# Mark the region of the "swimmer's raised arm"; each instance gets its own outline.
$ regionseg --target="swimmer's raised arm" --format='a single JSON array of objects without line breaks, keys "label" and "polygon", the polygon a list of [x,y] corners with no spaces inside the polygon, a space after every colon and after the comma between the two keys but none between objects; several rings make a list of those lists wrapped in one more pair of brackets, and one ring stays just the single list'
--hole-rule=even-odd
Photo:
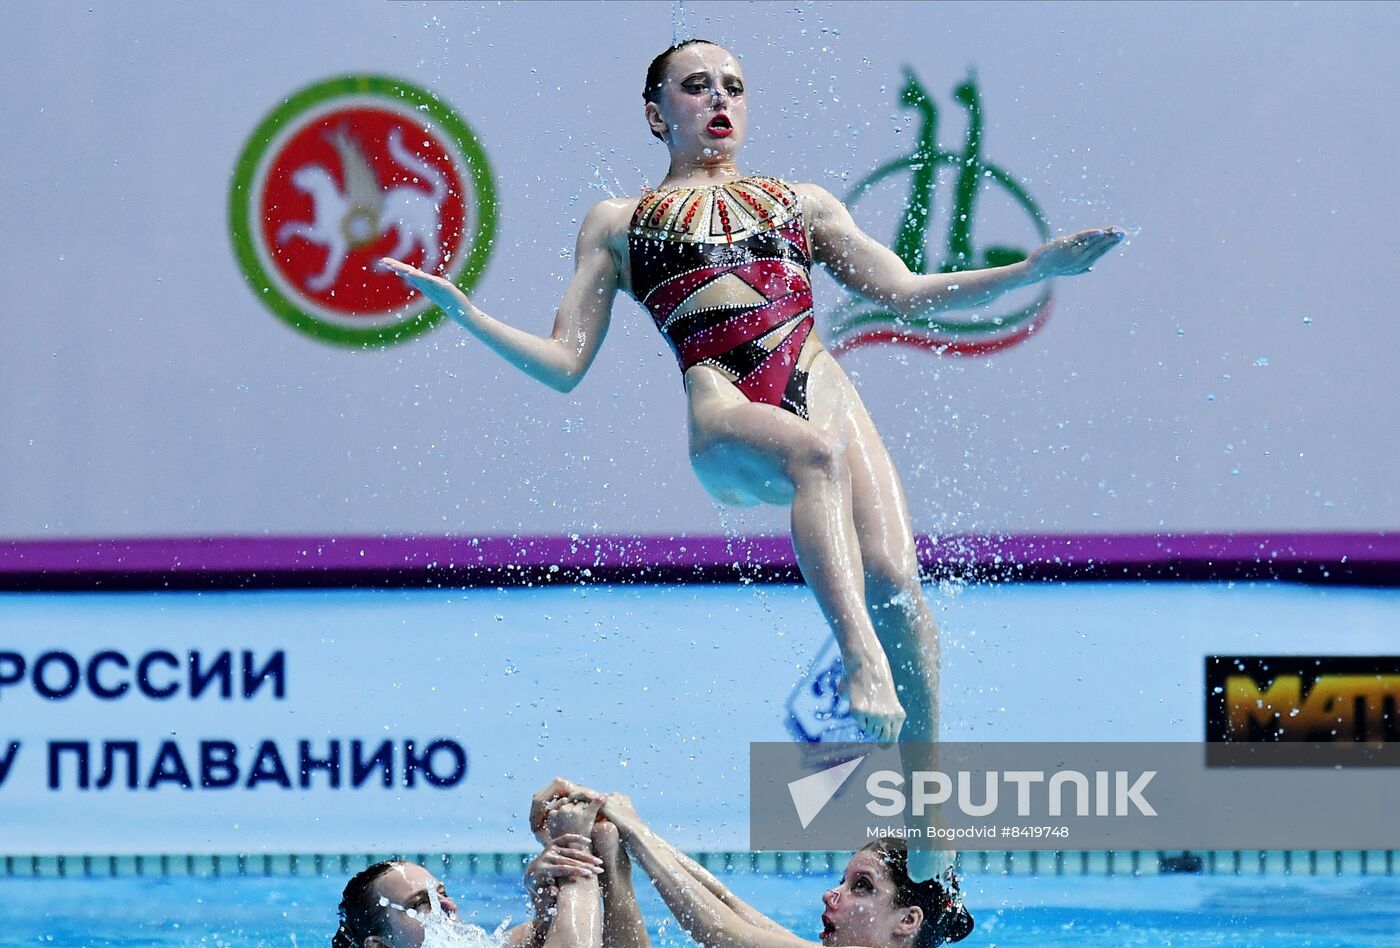
[{"label": "swimmer's raised arm", "polygon": [[1036,249],[1027,259],[1007,266],[950,273],[913,274],[899,256],[860,230],[844,205],[830,193],[813,184],[800,187],[812,238],[814,259],[825,265],[835,279],[851,291],[907,317],[984,304],[1005,292],[1055,277],[1083,273],[1125,236],[1121,230],[1110,228],[1087,230],[1053,240]]},{"label": "swimmer's raised arm", "polygon": [[813,944],[770,922],[766,925],[756,924],[737,911],[692,875],[676,856],[676,851],[648,827],[637,815],[629,800],[620,794],[609,795],[603,813],[617,827],[625,845],[651,878],[657,890],[678,921],[695,941],[710,948],[811,948]]},{"label": "swimmer's raised arm", "polygon": [[[581,836],[566,836],[551,840],[547,840],[541,853],[527,865],[524,876],[524,882],[535,916],[529,921],[511,928],[506,934],[505,945],[509,948],[541,948],[547,938],[551,922],[555,914],[560,880],[599,875],[603,870],[603,861],[590,851],[591,839]],[[541,835],[547,835],[542,813],[540,827]],[[605,895],[605,925],[606,929],[607,908]]]},{"label": "swimmer's raised arm", "polygon": [[660,840],[670,848],[677,862],[697,881],[743,919],[761,928],[788,934],[793,934],[789,930],[768,918],[738,897],[705,868],[690,857],[677,849],[667,841]]},{"label": "swimmer's raised arm", "polygon": [[603,907],[603,948],[651,948],[651,944],[635,893],[633,883],[630,858],[621,843],[618,830],[610,821],[603,819],[595,823],[591,837],[593,852],[602,862],[601,884]]},{"label": "swimmer's raised arm", "polygon": [[[602,948],[602,923],[599,898],[599,883],[596,875],[585,874],[559,878],[554,915],[542,948]],[[577,839],[588,841],[600,807],[599,801],[569,800],[553,808],[547,816],[547,829],[552,839]],[[580,843],[580,852],[586,846],[591,854],[591,842]]]},{"label": "swimmer's raised arm", "polygon": [[[606,948],[650,948],[650,940],[635,896],[630,860],[621,844],[616,826],[604,819],[597,819],[588,838],[582,840],[592,855],[570,854],[576,859],[587,858],[596,864],[603,902],[603,943]],[[552,811],[563,800],[604,803],[605,795],[558,776],[531,797],[529,824],[533,833],[546,844],[546,853],[562,843],[577,849],[578,836],[549,840],[547,822]],[[549,873],[556,878],[559,874],[582,875],[586,873],[570,871],[582,867],[581,863],[565,859],[563,873]],[[544,907],[553,912],[553,901]],[[526,948],[520,944],[512,944],[511,948]]]},{"label": "swimmer's raised arm", "polygon": [[606,200],[592,208],[583,220],[576,244],[575,271],[558,310],[550,336],[539,336],[513,327],[482,312],[452,282],[388,257],[381,261],[514,366],[562,393],[573,390],[590,366],[607,331],[612,305],[620,283],[617,258],[610,245],[628,223],[628,201]]}]

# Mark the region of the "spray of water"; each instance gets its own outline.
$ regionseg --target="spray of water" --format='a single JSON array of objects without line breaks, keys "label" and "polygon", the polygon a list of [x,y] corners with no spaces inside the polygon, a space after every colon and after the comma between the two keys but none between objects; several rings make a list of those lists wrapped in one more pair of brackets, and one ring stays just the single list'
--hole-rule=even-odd
[{"label": "spray of water", "polygon": [[691,38],[693,34],[689,21],[688,11],[686,9],[684,0],[674,0],[672,7],[673,33],[672,38],[672,46],[686,39]]},{"label": "spray of water", "polygon": [[507,943],[504,923],[494,931],[488,933],[483,927],[450,919],[446,915],[434,914],[424,919],[424,939],[422,943],[423,948],[503,948]]},{"label": "spray of water", "polygon": [[381,906],[404,913],[407,918],[422,927],[424,934],[422,948],[505,948],[507,943],[506,932],[510,924],[510,919],[503,920],[494,931],[488,932],[482,927],[464,922],[443,910],[440,894],[431,887],[428,891],[429,905],[428,911],[424,912],[395,904],[384,898],[380,900]]}]

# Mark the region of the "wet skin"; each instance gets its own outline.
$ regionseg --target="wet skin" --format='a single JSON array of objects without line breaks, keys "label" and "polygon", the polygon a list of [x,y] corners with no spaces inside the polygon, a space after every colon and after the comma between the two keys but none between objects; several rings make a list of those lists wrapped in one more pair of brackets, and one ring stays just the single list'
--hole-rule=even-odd
[{"label": "wet skin", "polygon": [[[898,473],[851,380],[829,354],[819,350],[809,367],[807,421],[776,406],[750,402],[723,373],[709,366],[695,365],[686,372],[690,464],[707,492],[727,505],[787,505],[798,563],[841,650],[844,672],[841,687],[855,721],[872,740],[937,741],[939,633],[920,584],[908,506]],[[483,313],[449,281],[397,261],[383,262],[512,364],[558,390],[571,391],[591,364],[605,336],[615,295],[631,289],[627,234],[639,197],[604,200],[587,213],[575,251],[575,272],[548,338],[520,331]],[[1047,243],[1018,265],[952,274],[911,274],[897,255],[860,231],[841,202],[818,186],[796,184],[814,258],[843,286],[899,313],[916,314],[980,305],[1007,291],[1055,277],[1085,272],[1124,237],[1116,228],[1088,230]],[[749,92],[738,59],[721,47],[697,43],[671,55],[661,92],[643,107],[645,120],[668,148],[669,166],[661,188],[720,184],[743,177],[736,162],[748,128]]]}]

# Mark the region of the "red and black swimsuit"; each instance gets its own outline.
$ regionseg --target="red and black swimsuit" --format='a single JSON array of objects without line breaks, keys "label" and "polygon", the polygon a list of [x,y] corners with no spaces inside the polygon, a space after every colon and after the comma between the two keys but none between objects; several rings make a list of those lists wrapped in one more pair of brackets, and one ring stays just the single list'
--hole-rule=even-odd
[{"label": "red and black swimsuit", "polygon": [[719,370],[751,401],[775,405],[807,418],[807,367],[821,347],[813,331],[810,273],[812,262],[798,197],[789,184],[774,178],[751,176],[722,185],[647,191],[640,200],[628,231],[632,290],[673,348],[683,373],[696,364]]}]

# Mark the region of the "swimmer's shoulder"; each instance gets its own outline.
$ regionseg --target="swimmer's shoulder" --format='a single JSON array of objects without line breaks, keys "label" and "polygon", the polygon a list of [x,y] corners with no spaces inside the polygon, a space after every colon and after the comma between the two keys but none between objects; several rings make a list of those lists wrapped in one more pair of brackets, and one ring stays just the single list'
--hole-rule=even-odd
[{"label": "swimmer's shoulder", "polygon": [[810,182],[784,182],[798,195],[804,215],[808,220],[809,226],[828,214],[833,209],[842,206],[840,201],[825,188]]},{"label": "swimmer's shoulder", "polygon": [[621,288],[630,293],[630,264],[628,246],[628,236],[635,212],[644,195],[628,197],[611,197],[598,202],[586,214],[580,228],[579,239],[580,252],[586,252],[590,246],[599,250],[605,249],[613,261]]},{"label": "swimmer's shoulder", "polygon": [[603,234],[610,238],[625,235],[631,224],[632,218],[641,199],[641,195],[628,197],[611,197],[600,201],[591,208],[585,216],[581,229]]},{"label": "swimmer's shoulder", "polygon": [[629,229],[641,196],[611,197],[598,202],[586,214],[580,228],[580,241],[596,242],[607,246],[616,253],[625,248]]}]

